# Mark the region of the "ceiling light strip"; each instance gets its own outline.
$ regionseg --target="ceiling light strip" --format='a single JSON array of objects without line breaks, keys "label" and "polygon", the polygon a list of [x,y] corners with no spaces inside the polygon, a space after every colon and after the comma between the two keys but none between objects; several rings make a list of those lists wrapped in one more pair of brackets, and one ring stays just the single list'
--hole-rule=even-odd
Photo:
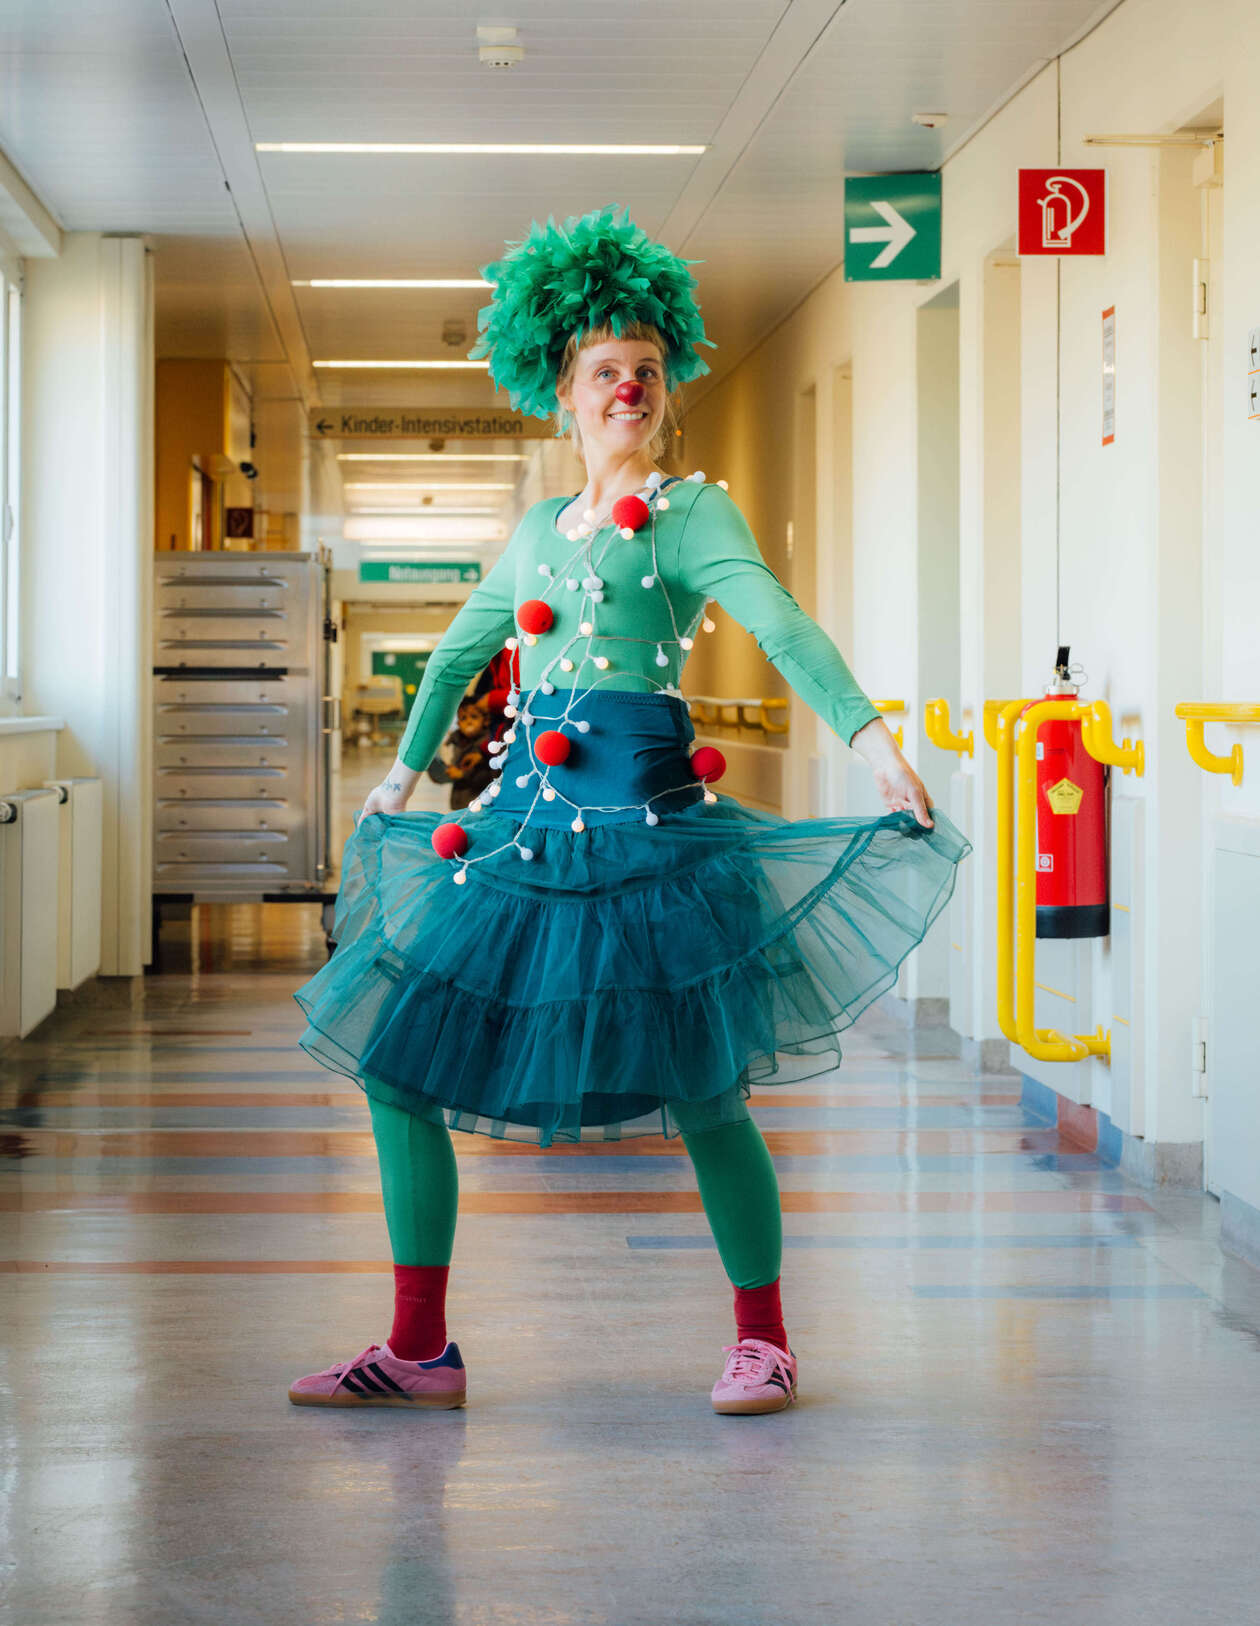
[{"label": "ceiling light strip", "polygon": [[459,492],[514,491],[516,487],[514,482],[493,483],[480,483],[456,481],[423,481],[419,482],[399,481],[351,481],[343,483],[345,491],[370,491],[379,493],[385,491],[455,491]]},{"label": "ceiling light strip", "polygon": [[483,290],[493,287],[493,283],[480,279],[368,279],[320,278],[316,279],[293,279],[291,285],[295,287],[355,289],[440,289],[445,290],[458,289]]},{"label": "ceiling light strip", "polygon": [[407,359],[402,360],[324,359],[312,361],[312,367],[320,369],[432,370],[487,370],[489,361]]},{"label": "ceiling light strip", "polygon": [[652,144],[522,143],[385,143],[297,142],[260,142],[255,144],[256,151],[298,154],[405,155],[508,155],[539,156],[560,155],[691,156],[704,154],[706,145]]},{"label": "ceiling light strip", "polygon": [[358,462],[407,462],[420,461],[507,462],[519,463],[529,461],[526,454],[419,453],[375,453],[337,454],[337,461]]}]

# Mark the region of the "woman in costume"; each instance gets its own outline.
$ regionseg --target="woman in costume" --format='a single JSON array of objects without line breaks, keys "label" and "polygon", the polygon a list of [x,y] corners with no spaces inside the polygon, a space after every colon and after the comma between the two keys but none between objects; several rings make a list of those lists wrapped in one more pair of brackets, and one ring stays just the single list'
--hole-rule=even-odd
[{"label": "woman in costume", "polygon": [[[798,1381],[780,1301],[781,1210],[774,1166],[745,1101],[752,1086],[795,1082],[833,1068],[841,1056],[836,1036],[885,988],[947,900],[967,843],[938,812],[831,640],[777,581],[722,481],[668,479],[659,468],[676,385],[708,371],[695,346],[706,343],[687,266],[612,208],[539,227],[483,273],[496,287],[475,348],[516,407],[573,431],[588,474],[582,494],[536,502],[431,655],[394,768],[371,793],[345,851],[331,960],[294,995],[309,1019],[302,1047],[360,1083],[369,1100],[395,1271],[395,1317],[388,1341],[292,1384],[295,1404],[458,1406],[467,1395],[463,1359],[446,1332],[444,1304],[458,1199],[450,1128],[547,1144],[652,1133],[682,1136],[735,1301],[736,1336],[710,1398],[718,1413],[764,1413],[790,1404]],[[679,682],[713,599],[744,626],[801,698],[870,764],[888,815],[784,820],[712,790],[725,764],[714,748],[697,749]],[[520,658],[492,783],[458,820],[403,809],[471,677],[506,646]]]}]

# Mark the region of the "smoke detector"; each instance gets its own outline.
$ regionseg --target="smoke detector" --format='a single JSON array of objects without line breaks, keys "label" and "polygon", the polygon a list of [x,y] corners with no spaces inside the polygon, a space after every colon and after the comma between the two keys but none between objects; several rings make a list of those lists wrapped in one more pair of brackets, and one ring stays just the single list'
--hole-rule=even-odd
[{"label": "smoke detector", "polygon": [[479,58],[483,65],[493,69],[510,69],[523,60],[525,53],[523,45],[519,41],[517,28],[509,26],[478,26],[476,30]]},{"label": "smoke detector", "polygon": [[913,112],[912,117],[912,123],[930,129],[934,129],[944,126],[948,119],[948,114],[943,112]]}]

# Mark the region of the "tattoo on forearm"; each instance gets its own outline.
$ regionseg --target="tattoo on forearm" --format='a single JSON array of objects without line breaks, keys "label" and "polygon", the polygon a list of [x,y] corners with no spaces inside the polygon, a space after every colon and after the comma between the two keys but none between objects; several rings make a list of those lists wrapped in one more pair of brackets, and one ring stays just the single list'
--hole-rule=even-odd
[{"label": "tattoo on forearm", "polygon": [[402,783],[387,778],[383,783],[383,787],[387,790],[401,792],[403,788]]}]

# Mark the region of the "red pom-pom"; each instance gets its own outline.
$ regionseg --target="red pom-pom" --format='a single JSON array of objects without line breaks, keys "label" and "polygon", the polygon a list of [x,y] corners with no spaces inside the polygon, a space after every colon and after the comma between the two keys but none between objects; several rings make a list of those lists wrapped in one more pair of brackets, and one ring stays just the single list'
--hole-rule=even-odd
[{"label": "red pom-pom", "polygon": [[643,499],[635,495],[627,495],[617,500],[610,513],[614,523],[619,527],[637,531],[647,524],[650,518],[650,511]]},{"label": "red pom-pom", "polygon": [[496,688],[486,692],[483,697],[486,705],[490,710],[502,713],[507,703],[509,690],[501,688]]},{"label": "red pom-pom", "polygon": [[462,856],[468,849],[469,839],[465,830],[461,825],[454,823],[447,823],[438,826],[434,831],[431,840],[435,851],[443,860]]},{"label": "red pom-pom", "polygon": [[692,770],[696,778],[708,783],[720,779],[726,770],[726,761],[722,753],[714,747],[705,746],[695,750],[690,759]]},{"label": "red pom-pom", "polygon": [[569,739],[560,731],[548,731],[539,735],[534,742],[534,750],[537,757],[546,765],[553,766],[564,763],[569,758],[571,746]]},{"label": "red pom-pom", "polygon": [[534,599],[525,602],[517,609],[517,623],[525,633],[536,635],[547,632],[553,626],[554,616],[551,607],[543,600]]}]

